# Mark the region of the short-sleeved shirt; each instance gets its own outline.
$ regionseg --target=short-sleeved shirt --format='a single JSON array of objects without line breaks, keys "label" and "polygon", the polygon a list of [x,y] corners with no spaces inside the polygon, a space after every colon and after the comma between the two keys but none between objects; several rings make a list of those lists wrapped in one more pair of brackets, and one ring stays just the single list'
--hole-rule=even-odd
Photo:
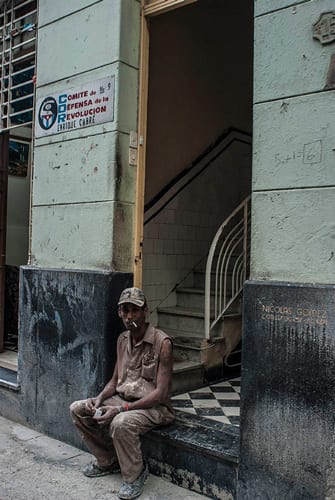
[{"label": "short-sleeved shirt", "polygon": [[[118,374],[118,378],[116,390],[120,396],[129,401],[139,399],[148,395],[157,387],[157,375],[160,358],[160,352],[163,340],[168,339],[172,342],[170,337],[162,331],[149,324],[144,336],[137,344],[133,345],[131,341],[131,333],[128,331],[123,332],[118,339],[117,346]],[[171,408],[171,401],[170,397],[171,391],[171,386],[167,400],[161,403]]]}]

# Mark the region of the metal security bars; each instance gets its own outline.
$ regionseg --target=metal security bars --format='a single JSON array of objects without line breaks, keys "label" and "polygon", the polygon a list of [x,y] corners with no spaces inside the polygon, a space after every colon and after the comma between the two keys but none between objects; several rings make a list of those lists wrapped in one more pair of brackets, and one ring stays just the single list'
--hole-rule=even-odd
[{"label": "metal security bars", "polygon": [[0,127],[0,131],[8,130],[19,126],[31,124],[33,119],[34,82],[35,68],[36,42],[37,4],[37,0],[7,0],[0,3]]}]

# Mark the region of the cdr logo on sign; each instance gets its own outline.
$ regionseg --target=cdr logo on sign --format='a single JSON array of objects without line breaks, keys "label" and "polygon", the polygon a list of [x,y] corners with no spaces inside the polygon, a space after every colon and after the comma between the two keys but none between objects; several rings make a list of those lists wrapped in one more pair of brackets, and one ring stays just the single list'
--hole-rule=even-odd
[{"label": "cdr logo on sign", "polygon": [[54,98],[49,96],[44,99],[41,104],[39,109],[38,118],[40,127],[45,130],[49,130],[55,122],[57,117],[57,103]]},{"label": "cdr logo on sign", "polygon": [[101,124],[114,121],[114,75],[92,82],[86,84],[80,87],[76,87],[56,93],[51,92],[48,96],[44,96],[39,99],[36,105],[35,124],[35,137],[37,138],[59,133],[74,131],[82,128]]}]

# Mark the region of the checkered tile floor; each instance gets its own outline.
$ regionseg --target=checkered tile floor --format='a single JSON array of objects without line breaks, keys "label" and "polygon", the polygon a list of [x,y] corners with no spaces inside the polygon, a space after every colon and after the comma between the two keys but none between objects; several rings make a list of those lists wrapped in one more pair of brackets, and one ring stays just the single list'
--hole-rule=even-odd
[{"label": "checkered tile floor", "polygon": [[240,376],[231,380],[217,383],[183,394],[172,397],[172,403],[174,408],[191,414],[232,425],[239,426],[240,412]]}]

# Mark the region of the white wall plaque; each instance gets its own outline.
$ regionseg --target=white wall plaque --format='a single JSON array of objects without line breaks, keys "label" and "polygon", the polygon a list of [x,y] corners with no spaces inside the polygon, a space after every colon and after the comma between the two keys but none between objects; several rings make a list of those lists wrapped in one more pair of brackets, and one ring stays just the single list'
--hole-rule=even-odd
[{"label": "white wall plaque", "polygon": [[35,135],[37,138],[87,127],[115,120],[114,119],[114,75],[82,86],[61,92],[48,95],[39,99],[36,106]]}]

